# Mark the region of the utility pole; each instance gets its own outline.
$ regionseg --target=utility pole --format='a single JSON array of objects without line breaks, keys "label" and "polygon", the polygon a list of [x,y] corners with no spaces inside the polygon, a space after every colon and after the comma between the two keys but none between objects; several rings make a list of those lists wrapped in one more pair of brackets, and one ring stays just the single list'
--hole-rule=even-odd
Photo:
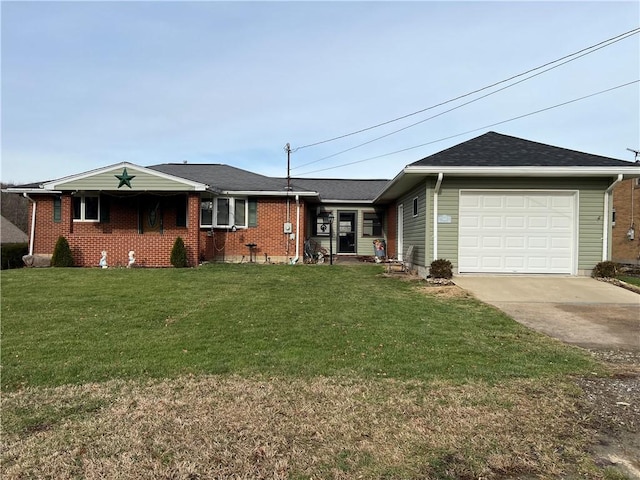
[{"label": "utility pole", "polygon": [[291,190],[290,183],[290,158],[291,150],[290,143],[285,144],[285,150],[287,153],[287,190]]}]

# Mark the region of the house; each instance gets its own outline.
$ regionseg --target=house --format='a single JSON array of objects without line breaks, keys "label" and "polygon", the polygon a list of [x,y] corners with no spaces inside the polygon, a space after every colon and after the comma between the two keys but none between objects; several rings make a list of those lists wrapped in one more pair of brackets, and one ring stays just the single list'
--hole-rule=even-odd
[{"label": "house", "polygon": [[629,162],[556,147],[492,132],[482,135],[408,165],[377,196],[375,202],[395,202],[397,210],[397,249],[402,252],[412,244],[415,268],[425,275],[431,261],[438,258],[450,259],[456,273],[546,274],[587,275],[598,262],[611,258],[612,190],[625,179],[640,176],[640,166]]},{"label": "house", "polygon": [[612,260],[624,264],[640,264],[640,178],[632,178],[621,182],[616,185],[613,190],[613,203],[614,219],[612,223]]},{"label": "house", "polygon": [[[136,264],[143,266],[170,266],[170,252],[177,236],[185,242],[190,266],[205,261],[303,262],[304,239],[313,237],[321,244],[328,244],[329,237],[322,227],[329,213],[333,213],[340,228],[335,245],[337,255],[373,255],[372,239],[374,235],[384,237],[385,219],[373,204],[373,199],[388,180],[368,180],[288,179],[268,177],[226,165],[216,164],[165,164],[145,167],[126,162],[50,181],[7,189],[28,196],[33,220],[30,228],[34,235],[32,254],[51,254],[59,235],[67,238],[77,266],[96,266],[100,260],[102,251],[107,252],[107,264],[116,266],[128,264],[128,252],[135,251]],[[371,214],[378,215],[377,223],[370,220]]]},{"label": "house", "polygon": [[0,244],[23,244],[28,242],[28,235],[21,230],[4,216],[0,216],[1,221],[0,228]]},{"label": "house", "polygon": [[[51,254],[58,236],[66,236],[78,266],[97,266],[102,251],[107,251],[109,265],[126,265],[128,252],[134,250],[139,265],[168,267],[171,249],[178,235],[184,240],[191,266],[203,261],[302,262],[305,239],[311,239],[340,256],[374,256],[374,243],[384,239],[387,255],[411,262],[420,275],[427,275],[430,262],[441,257],[451,261],[457,273],[539,273],[577,275],[586,274],[600,261],[611,258],[612,190],[626,178],[640,177],[640,166],[624,161],[587,154],[490,132],[410,164],[391,180],[308,179],[268,177],[226,165],[166,164],[145,167],[126,162],[55,180],[8,189],[30,197],[32,248],[34,254]],[[404,258],[411,248],[411,258]]]}]

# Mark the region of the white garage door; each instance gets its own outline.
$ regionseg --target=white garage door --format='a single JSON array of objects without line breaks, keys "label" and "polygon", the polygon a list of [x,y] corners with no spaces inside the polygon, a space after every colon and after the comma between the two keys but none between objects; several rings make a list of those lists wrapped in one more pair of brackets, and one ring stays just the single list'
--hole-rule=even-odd
[{"label": "white garage door", "polygon": [[574,274],[575,224],[576,196],[574,192],[494,192],[462,191],[460,195],[459,220],[459,273],[539,273]]}]

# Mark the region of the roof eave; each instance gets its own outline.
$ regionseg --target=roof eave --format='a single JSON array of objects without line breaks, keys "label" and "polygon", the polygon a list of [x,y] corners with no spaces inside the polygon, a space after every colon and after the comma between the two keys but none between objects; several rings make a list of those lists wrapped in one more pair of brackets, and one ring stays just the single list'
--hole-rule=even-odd
[{"label": "roof eave", "polygon": [[419,174],[423,175],[444,173],[445,175],[464,176],[470,175],[485,176],[530,176],[535,177],[546,176],[550,177],[567,175],[584,177],[617,175],[621,173],[630,178],[636,176],[640,176],[640,166],[632,165],[622,167],[610,166],[593,167],[587,166],[572,166],[550,167],[540,166],[512,167],[477,167],[479,166],[470,167],[407,166],[402,172],[406,174]]}]

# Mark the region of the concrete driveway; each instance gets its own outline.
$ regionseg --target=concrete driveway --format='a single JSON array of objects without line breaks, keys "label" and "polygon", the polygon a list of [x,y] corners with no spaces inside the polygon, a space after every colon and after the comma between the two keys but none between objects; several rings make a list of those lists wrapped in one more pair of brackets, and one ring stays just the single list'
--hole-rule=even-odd
[{"label": "concrete driveway", "polygon": [[622,288],[587,277],[566,277],[544,276],[540,277],[514,276],[457,276],[453,279],[455,284],[469,292],[481,301],[495,306],[519,322],[533,329],[547,334],[568,343],[587,348],[606,349],[619,349],[640,351],[640,295]]}]

